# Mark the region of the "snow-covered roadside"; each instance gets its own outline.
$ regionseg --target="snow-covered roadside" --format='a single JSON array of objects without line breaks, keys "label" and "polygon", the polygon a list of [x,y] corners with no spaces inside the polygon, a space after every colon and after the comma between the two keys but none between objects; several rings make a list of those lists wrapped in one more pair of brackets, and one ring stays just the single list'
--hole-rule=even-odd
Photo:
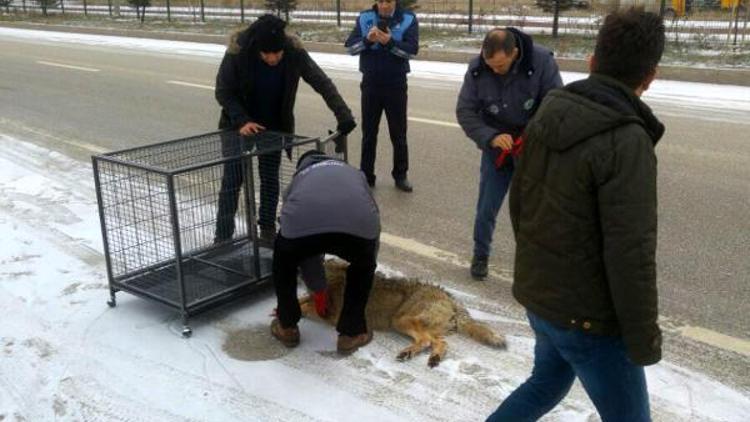
[{"label": "snow-covered roadside", "polygon": [[[225,47],[215,44],[110,36],[8,28],[0,27],[0,37],[56,44],[56,43],[75,44],[99,47],[112,47],[125,51],[132,51],[205,57],[220,60],[225,51]],[[750,111],[750,87],[674,81],[657,79],[645,95],[647,101],[654,100],[674,105],[707,107],[745,113]],[[462,81],[467,68],[467,64],[416,60],[411,60],[411,77],[437,80]],[[358,73],[358,57],[338,54],[322,53],[310,53],[315,61],[325,69]],[[563,81],[567,83],[586,77],[584,73],[562,72]]]},{"label": "snow-covered roadside", "polygon": [[[0,332],[0,420],[230,421],[237,420],[289,421],[306,420],[430,420],[459,421],[482,420],[529,372],[534,341],[521,332],[510,332],[508,352],[489,350],[459,336],[449,336],[449,354],[438,369],[428,369],[425,355],[407,363],[395,362],[394,355],[407,341],[395,334],[377,334],[372,344],[347,359],[334,354],[335,334],[331,328],[307,321],[302,322],[303,345],[291,351],[278,346],[267,332],[274,300],[266,295],[193,319],[194,336],[187,340],[180,337],[180,321],[175,314],[153,304],[120,292],[116,309],[105,306],[108,295],[90,167],[58,153],[0,134],[0,229],[4,236],[0,248],[0,309],[4,310]],[[647,369],[655,419],[669,421],[702,420],[741,421],[750,413],[750,397],[699,374],[665,362]],[[554,421],[586,421],[596,413],[579,387],[546,419]],[[488,312],[474,312],[477,317],[509,330],[502,317]]]}]

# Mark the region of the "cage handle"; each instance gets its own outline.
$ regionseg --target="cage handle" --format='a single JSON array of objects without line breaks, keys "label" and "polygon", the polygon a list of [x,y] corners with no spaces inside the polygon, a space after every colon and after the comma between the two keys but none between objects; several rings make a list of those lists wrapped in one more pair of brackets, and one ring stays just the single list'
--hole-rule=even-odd
[{"label": "cage handle", "polygon": [[341,133],[338,130],[334,131],[329,131],[329,135],[323,138],[320,138],[320,144],[324,144],[334,140],[340,137]]}]

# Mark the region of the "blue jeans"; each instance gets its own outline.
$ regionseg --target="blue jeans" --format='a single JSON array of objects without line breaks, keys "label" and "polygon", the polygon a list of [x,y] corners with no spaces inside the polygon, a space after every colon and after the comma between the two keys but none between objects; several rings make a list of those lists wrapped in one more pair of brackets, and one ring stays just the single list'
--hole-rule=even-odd
[{"label": "blue jeans", "polygon": [[508,421],[517,422],[537,420],[556,406],[567,394],[577,376],[596,408],[603,422],[621,421],[634,422],[650,421],[649,401],[644,369],[634,364],[627,358],[624,344],[619,336],[604,336],[589,334],[579,330],[563,328],[552,324],[529,312],[528,317],[536,337],[534,366],[531,376],[503,402],[495,412],[487,418],[488,422]]},{"label": "blue jeans", "polygon": [[474,228],[474,256],[486,257],[490,255],[492,239],[496,223],[496,219],[511,182],[513,171],[513,164],[510,159],[506,159],[506,164],[498,170],[494,164],[495,154],[483,151],[481,161],[479,191]]}]

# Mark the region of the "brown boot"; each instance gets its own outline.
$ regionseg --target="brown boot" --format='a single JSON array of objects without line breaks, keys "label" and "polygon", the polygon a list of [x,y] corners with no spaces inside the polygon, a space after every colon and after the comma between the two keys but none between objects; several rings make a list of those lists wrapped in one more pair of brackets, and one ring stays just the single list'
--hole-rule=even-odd
[{"label": "brown boot", "polygon": [[273,336],[277,339],[285,346],[291,348],[298,346],[300,342],[300,335],[298,327],[296,325],[292,327],[288,328],[282,328],[280,321],[276,318],[274,318],[271,324],[271,332]]},{"label": "brown boot", "polygon": [[373,332],[368,330],[367,332],[354,336],[339,335],[337,342],[337,352],[342,355],[350,355],[361,347],[366,345],[372,340],[373,336]]}]

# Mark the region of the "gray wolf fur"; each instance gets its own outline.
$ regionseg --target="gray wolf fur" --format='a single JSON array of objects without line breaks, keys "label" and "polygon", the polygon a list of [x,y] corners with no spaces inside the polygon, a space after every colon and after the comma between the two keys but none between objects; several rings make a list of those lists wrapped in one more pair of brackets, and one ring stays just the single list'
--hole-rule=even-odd
[{"label": "gray wolf fur", "polygon": [[[413,338],[412,344],[398,353],[397,358],[402,361],[410,359],[428,348],[432,350],[427,364],[431,367],[435,367],[443,360],[447,347],[445,335],[454,332],[464,335],[480,343],[503,350],[506,346],[504,337],[494,332],[489,326],[472,318],[466,309],[441,287],[421,282],[415,279],[397,278],[388,278],[376,272],[366,311],[368,329],[382,331],[393,330]],[[328,308],[327,317],[323,318],[317,315],[313,300],[309,297],[305,297],[300,300],[303,316],[324,321],[335,326],[341,309],[346,277],[347,264],[334,260],[330,260],[325,263],[328,283]]]}]

